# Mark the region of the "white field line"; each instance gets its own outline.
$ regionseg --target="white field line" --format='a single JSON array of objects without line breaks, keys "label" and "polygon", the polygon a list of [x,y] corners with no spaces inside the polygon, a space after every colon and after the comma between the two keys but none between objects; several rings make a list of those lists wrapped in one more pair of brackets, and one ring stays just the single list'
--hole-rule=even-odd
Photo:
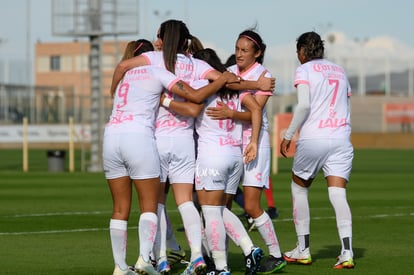
[{"label": "white field line", "polygon": [[[0,216],[0,218],[14,218],[37,217],[60,216],[65,216],[88,215],[98,215],[109,214],[113,212],[109,210],[106,211],[92,211],[82,212],[78,211],[72,212],[59,212],[41,213],[19,214],[8,215]],[[396,209],[411,209],[414,207],[406,206],[401,206],[397,207],[381,207],[384,209],[389,209],[391,208],[395,210]],[[240,214],[244,211],[239,207],[235,207],[233,210],[236,215]],[[310,211],[317,210],[332,210],[332,208],[316,208],[312,207]],[[177,213],[180,212],[176,209],[167,209],[168,213]],[[364,207],[364,209],[373,209],[376,207]],[[358,208],[361,209],[363,208]]]},{"label": "white field line", "polygon": [[47,213],[43,213],[23,214],[19,214],[3,216],[3,217],[8,218],[37,217],[56,216],[62,216],[89,215],[98,215],[112,213],[112,211],[93,211],[89,212],[63,212]]},{"label": "white field line", "polygon": [[[68,233],[87,232],[102,231],[106,231],[109,229],[106,227],[104,228],[85,228],[66,230],[52,230],[44,231],[22,232],[0,232],[0,236],[23,235],[48,234]],[[25,215],[24,217],[33,216],[44,216],[67,215],[81,215],[100,214],[109,213],[105,211],[94,211],[92,212],[65,212],[64,214],[60,213],[56,213],[36,214]],[[353,219],[380,218],[401,217],[414,216],[414,213],[397,213],[393,214],[380,214],[365,216],[353,216]],[[335,219],[334,215],[329,217],[311,217],[311,220],[318,220]],[[293,220],[290,218],[288,219],[277,219],[277,222],[290,222]],[[23,215],[15,215],[13,216],[7,216],[10,217],[23,217]],[[128,227],[128,229],[136,229],[137,226],[133,227]]]}]

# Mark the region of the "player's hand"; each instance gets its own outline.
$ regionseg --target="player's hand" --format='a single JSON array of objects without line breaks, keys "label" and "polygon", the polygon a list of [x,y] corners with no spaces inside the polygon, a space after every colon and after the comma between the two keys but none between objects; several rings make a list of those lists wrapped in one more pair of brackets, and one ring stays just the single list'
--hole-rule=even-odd
[{"label": "player's hand", "polygon": [[211,119],[216,120],[231,118],[232,114],[231,116],[232,111],[227,105],[220,101],[217,101],[216,103],[216,107],[208,107],[205,112]]},{"label": "player's hand", "polygon": [[240,83],[241,79],[240,77],[231,72],[227,71],[225,71],[224,73],[223,71],[223,75],[226,79],[226,84],[239,83]]},{"label": "player's hand", "polygon": [[250,162],[256,158],[257,154],[257,147],[258,147],[256,143],[254,143],[250,142],[246,147],[246,148],[243,155],[244,157],[244,163],[246,164]]},{"label": "player's hand", "polygon": [[287,154],[289,150],[291,142],[291,140],[289,140],[283,139],[280,145],[280,153],[286,158],[287,158]]},{"label": "player's hand", "polygon": [[272,91],[276,88],[275,87],[276,78],[272,77],[273,78],[265,77],[266,71],[263,71],[258,80],[257,81],[257,85],[258,83],[259,90],[266,91]]}]

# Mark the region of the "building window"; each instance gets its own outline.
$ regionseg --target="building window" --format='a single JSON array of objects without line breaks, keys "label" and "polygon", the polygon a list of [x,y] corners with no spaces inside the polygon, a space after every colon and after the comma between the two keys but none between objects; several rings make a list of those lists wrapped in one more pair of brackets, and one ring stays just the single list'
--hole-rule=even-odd
[{"label": "building window", "polygon": [[51,56],[50,61],[50,70],[53,71],[60,71],[60,62],[61,64],[60,60],[60,56]]},{"label": "building window", "polygon": [[115,59],[114,55],[103,55],[102,60],[102,69],[105,70],[111,70],[111,71],[115,68],[117,64],[115,63]]},{"label": "building window", "polygon": [[49,56],[40,56],[38,57],[37,58],[37,71],[38,73],[42,73],[49,72],[50,70],[50,64],[49,66],[50,60]]}]

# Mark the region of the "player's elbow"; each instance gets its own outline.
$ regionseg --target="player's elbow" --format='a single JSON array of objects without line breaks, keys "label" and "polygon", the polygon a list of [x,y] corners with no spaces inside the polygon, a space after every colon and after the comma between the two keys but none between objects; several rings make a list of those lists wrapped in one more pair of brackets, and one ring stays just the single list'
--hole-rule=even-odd
[{"label": "player's elbow", "polygon": [[196,94],[191,100],[193,103],[202,104],[204,99],[200,97],[199,98]]},{"label": "player's elbow", "polygon": [[128,70],[128,67],[126,63],[125,62],[122,62],[118,63],[118,64],[116,68],[116,72],[117,72],[122,75]]}]

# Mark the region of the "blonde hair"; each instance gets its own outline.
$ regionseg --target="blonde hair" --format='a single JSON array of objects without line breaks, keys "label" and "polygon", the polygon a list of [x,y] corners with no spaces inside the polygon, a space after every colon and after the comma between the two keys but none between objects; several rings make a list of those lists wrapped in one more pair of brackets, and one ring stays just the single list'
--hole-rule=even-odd
[{"label": "blonde hair", "polygon": [[149,41],[145,39],[141,39],[134,41],[129,41],[124,51],[124,53],[121,61],[137,56],[144,52],[151,51],[155,50],[154,49],[152,42]]}]

